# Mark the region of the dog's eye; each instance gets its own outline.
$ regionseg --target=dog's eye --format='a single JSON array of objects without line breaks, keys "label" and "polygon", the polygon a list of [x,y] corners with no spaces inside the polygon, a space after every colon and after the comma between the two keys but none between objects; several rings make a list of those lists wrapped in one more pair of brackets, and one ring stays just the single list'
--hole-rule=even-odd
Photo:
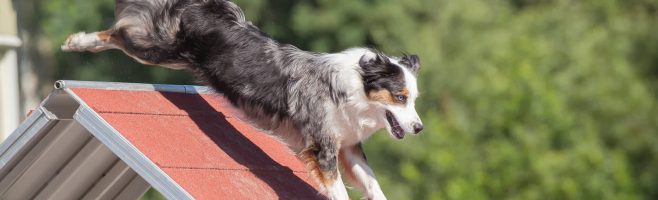
[{"label": "dog's eye", "polygon": [[401,95],[397,95],[396,94],[395,99],[400,102],[405,102],[407,98],[406,96]]}]

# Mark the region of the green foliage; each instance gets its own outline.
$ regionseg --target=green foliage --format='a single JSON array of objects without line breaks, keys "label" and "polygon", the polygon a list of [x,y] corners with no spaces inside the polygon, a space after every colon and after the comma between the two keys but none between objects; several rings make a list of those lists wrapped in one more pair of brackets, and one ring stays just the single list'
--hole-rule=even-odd
[{"label": "green foliage", "polygon": [[[392,54],[406,51],[419,54],[423,64],[419,80],[422,96],[416,103],[427,128],[421,136],[407,138],[401,142],[394,141],[385,134],[378,134],[365,144],[368,157],[389,199],[658,199],[658,98],[658,2],[654,0],[609,0],[587,1],[547,0],[424,0],[380,1],[328,0],[294,1],[236,0],[245,10],[249,19],[279,40],[313,51],[336,51],[355,46],[372,46]],[[191,83],[191,77],[184,72],[141,66],[118,52],[95,54],[65,54],[57,50],[59,44],[72,32],[102,30],[112,23],[112,0],[49,0],[38,8],[37,28],[51,43],[58,79],[175,83]]]}]

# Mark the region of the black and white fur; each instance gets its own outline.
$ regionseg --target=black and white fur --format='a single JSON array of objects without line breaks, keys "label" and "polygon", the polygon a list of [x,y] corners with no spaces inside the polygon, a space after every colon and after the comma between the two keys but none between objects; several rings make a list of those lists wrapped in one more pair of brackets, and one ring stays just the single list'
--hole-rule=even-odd
[{"label": "black and white fur", "polygon": [[329,54],[307,52],[290,45],[278,43],[247,21],[240,8],[230,1],[222,0],[116,0],[116,24],[108,30],[92,33],[79,33],[71,35],[62,47],[63,51],[86,51],[97,52],[110,49],[121,50],[141,63],[191,71],[242,110],[255,125],[276,135],[289,145],[307,165],[311,174],[331,199],[349,199],[338,170],[338,165],[342,166],[349,181],[369,199],[385,199],[372,170],[367,164],[361,142],[378,130],[384,128],[395,138],[402,139],[406,133],[419,133],[423,126],[414,107],[414,102],[418,95],[416,79],[420,64],[417,56],[390,57],[370,49],[356,48]]}]

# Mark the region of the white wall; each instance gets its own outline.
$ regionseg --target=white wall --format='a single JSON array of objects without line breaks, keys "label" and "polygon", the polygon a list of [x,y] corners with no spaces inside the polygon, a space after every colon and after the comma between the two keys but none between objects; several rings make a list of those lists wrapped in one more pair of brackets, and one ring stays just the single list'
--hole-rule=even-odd
[{"label": "white wall", "polygon": [[21,119],[19,98],[18,65],[17,52],[16,48],[20,46],[21,42],[17,36],[17,23],[15,10],[11,0],[0,0],[0,140],[4,140],[18,125]]},{"label": "white wall", "polygon": [[15,49],[6,49],[4,50],[0,50],[0,140],[3,140],[18,126],[20,118],[19,109],[18,75],[17,58],[17,54]]}]

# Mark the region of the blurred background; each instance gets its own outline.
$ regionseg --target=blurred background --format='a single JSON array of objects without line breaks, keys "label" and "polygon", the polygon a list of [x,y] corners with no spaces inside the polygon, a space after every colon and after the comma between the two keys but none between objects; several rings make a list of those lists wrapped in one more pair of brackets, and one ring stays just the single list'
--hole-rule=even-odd
[{"label": "blurred background", "polygon": [[[423,62],[419,82],[422,95],[416,106],[426,126],[423,134],[397,142],[385,134],[376,134],[364,145],[370,161],[388,199],[658,199],[658,0],[607,0],[585,1],[563,0],[317,0],[234,0],[245,11],[248,19],[278,40],[311,51],[333,52],[356,46],[374,47],[392,55],[399,55],[405,52],[418,54]],[[52,89],[52,83],[59,79],[177,84],[196,84],[188,72],[141,65],[116,50],[100,53],[63,53],[58,48],[69,34],[81,31],[91,32],[105,29],[113,23],[113,0],[0,0],[0,128],[6,136],[22,120],[28,110],[35,107]],[[146,194],[145,199],[159,199],[158,193],[153,191]],[[361,197],[353,192],[353,199]]]}]

